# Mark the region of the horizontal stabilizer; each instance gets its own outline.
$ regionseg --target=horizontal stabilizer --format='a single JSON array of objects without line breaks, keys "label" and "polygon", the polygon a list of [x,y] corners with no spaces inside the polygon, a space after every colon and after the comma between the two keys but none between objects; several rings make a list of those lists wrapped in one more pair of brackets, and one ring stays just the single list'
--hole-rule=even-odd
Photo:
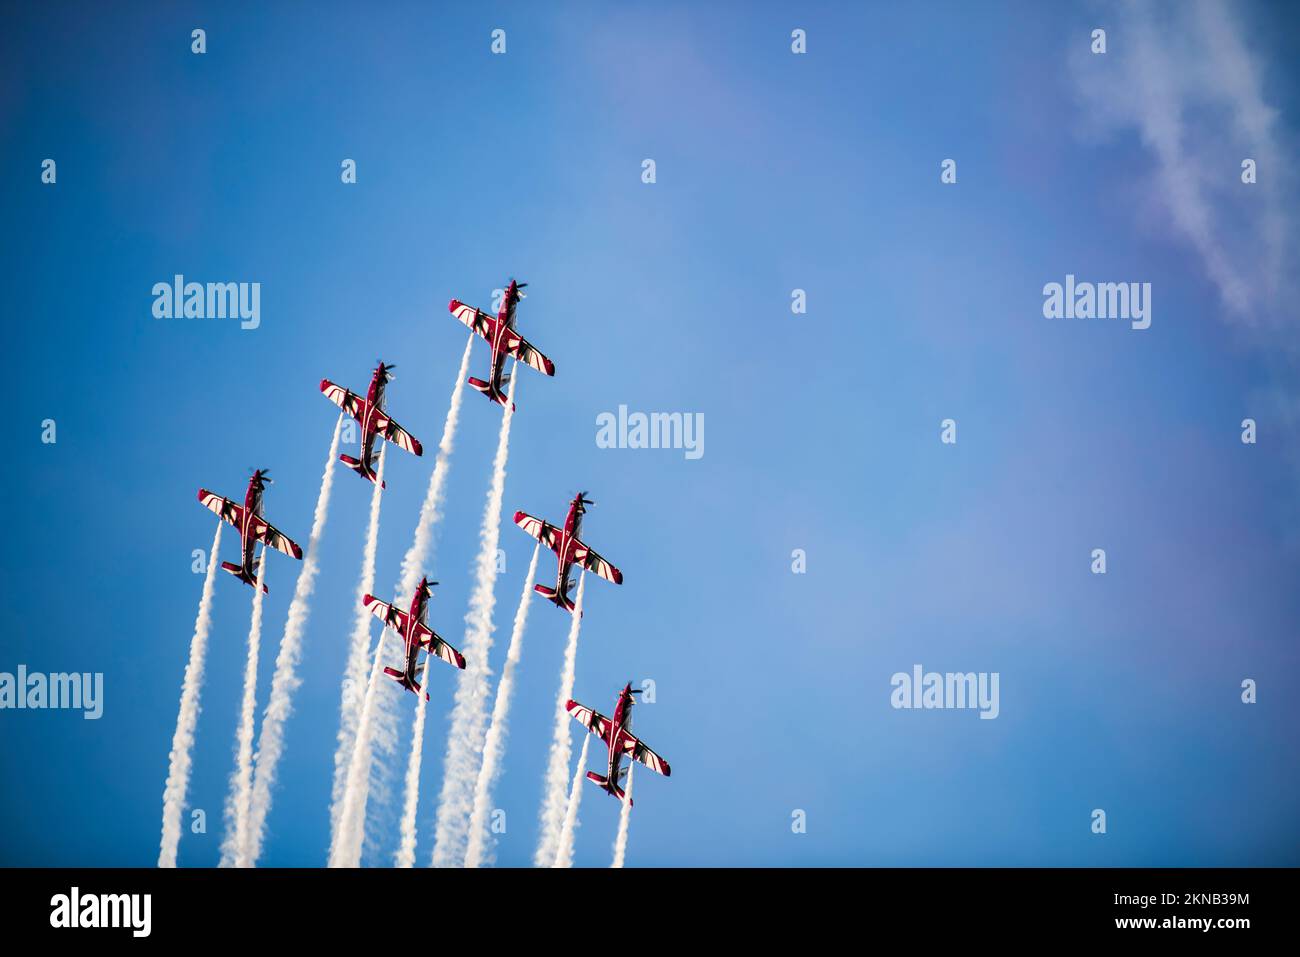
[{"label": "horizontal stabilizer", "polygon": [[[246,574],[241,566],[228,562],[223,562],[221,567],[241,581],[253,587],[256,587],[256,578]],[[269,587],[264,584],[262,590],[264,594],[269,593]]]},{"label": "horizontal stabilizer", "polygon": [[574,602],[566,595],[561,595],[556,589],[540,584],[536,584],[534,588],[536,592],[558,607],[566,609],[571,613],[575,610],[576,606]]},{"label": "horizontal stabilizer", "polygon": [[[586,777],[599,786],[608,793],[622,800],[626,799],[625,790],[617,785],[610,785],[608,778],[591,771],[587,771]],[[628,800],[629,807],[633,806],[632,801]]]},{"label": "horizontal stabilizer", "polygon": [[[340,461],[355,472],[373,483],[377,480],[377,475],[371,466],[365,464],[357,459],[347,455],[340,455]],[[386,489],[386,481],[380,486]]]}]

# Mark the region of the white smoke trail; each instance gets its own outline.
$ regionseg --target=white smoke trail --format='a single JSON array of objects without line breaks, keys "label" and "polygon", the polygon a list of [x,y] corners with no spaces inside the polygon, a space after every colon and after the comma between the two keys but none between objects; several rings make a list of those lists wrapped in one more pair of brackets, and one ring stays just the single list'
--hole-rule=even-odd
[{"label": "white smoke trail", "polygon": [[565,815],[559,839],[556,858],[553,867],[558,868],[571,868],[574,848],[574,842],[578,811],[582,794],[582,783],[585,778],[588,749],[591,738],[591,734],[585,734],[578,763],[574,775]]},{"label": "white smoke trail", "polygon": [[633,769],[636,762],[632,760],[629,764],[625,787],[625,795],[620,814],[619,827],[615,844],[612,868],[623,868],[628,838],[630,812],[632,805],[632,787]]},{"label": "white smoke trail", "polygon": [[465,348],[453,388],[435,463],[411,545],[403,558],[397,595],[408,602],[413,595],[415,587],[428,564],[428,557],[432,547],[433,531],[440,518],[450,460],[464,392],[463,388],[475,336],[471,334]]},{"label": "white smoke trail", "polygon": [[189,660],[185,670],[177,722],[169,758],[169,771],[165,786],[159,860],[158,867],[175,867],[180,836],[180,818],[185,805],[192,761],[191,754],[200,706],[200,693],[203,680],[207,643],[211,620],[211,607],[223,522],[218,519],[213,540],[190,648]]},{"label": "white smoke trail", "polygon": [[258,568],[253,600],[240,718],[236,736],[237,752],[235,769],[232,773],[224,811],[225,828],[219,863],[221,867],[242,866],[243,851],[247,841],[247,824],[251,793],[257,674],[260,649],[260,638],[263,613],[263,586],[267,563],[266,544],[259,551]]},{"label": "white smoke trail", "polygon": [[492,642],[496,556],[499,539],[501,506],[504,492],[514,391],[517,378],[517,362],[509,383],[493,468],[493,474],[483,516],[475,586],[465,620],[468,625],[463,652],[467,665],[458,683],[448,736],[443,781],[435,823],[435,844],[432,857],[432,866],[456,866],[463,863],[467,846],[468,824],[481,759],[486,720],[489,669],[488,660]]},{"label": "white smoke trail", "polygon": [[[412,748],[409,756],[404,791],[404,803],[399,838],[399,846],[394,859],[395,867],[410,868],[414,866],[420,768],[422,761],[422,744],[426,714],[427,701],[422,692],[418,697],[412,732]],[[428,689],[429,671],[430,665],[435,656],[427,653],[421,680],[422,689]]]},{"label": "white smoke trail", "polygon": [[[440,518],[444,492],[463,394],[463,388],[475,336],[470,334],[454,383],[437,457],[411,545],[402,559],[400,581],[396,590],[398,600],[409,604],[419,579],[429,564],[433,541],[433,531]],[[419,782],[427,701],[422,693],[418,698],[411,737],[411,746],[405,781],[403,811],[399,831],[399,844],[394,863],[399,867],[412,867],[414,863]],[[397,739],[395,732],[396,716],[389,710],[381,707],[377,721],[380,727],[377,739],[382,745]],[[387,761],[392,749],[385,746],[373,765],[378,776],[386,777]],[[427,656],[421,684],[427,691],[430,660]]]},{"label": "white smoke trail", "polygon": [[484,740],[483,754],[474,791],[473,807],[469,824],[465,867],[478,868],[487,858],[490,863],[491,851],[485,852],[487,833],[487,821],[492,789],[499,774],[499,766],[508,732],[508,713],[513,692],[514,677],[522,651],[522,641],[525,630],[536,571],[540,542],[534,549],[525,579],[503,670],[497,688],[490,725]]},{"label": "white smoke trail", "polygon": [[[397,748],[407,742],[407,736],[398,732],[399,704],[409,701],[410,693],[379,675],[370,720],[368,759],[362,770],[368,770],[368,783],[362,795],[360,829],[361,866],[379,864],[384,853],[391,853],[391,840],[397,829],[399,808],[394,800],[393,782]],[[383,663],[396,668],[403,668],[404,644],[396,632],[386,629],[381,638],[384,644]]]},{"label": "white smoke trail", "polygon": [[256,866],[261,852],[267,816],[270,810],[278,763],[283,750],[283,728],[292,711],[292,698],[301,682],[297,672],[306,627],[310,611],[309,604],[319,566],[317,551],[327,519],[343,418],[341,413],[336,422],[325,466],[304,561],[297,579],[276,661],[268,706],[264,714],[255,759],[251,804],[242,864],[237,862],[237,866]]},{"label": "white smoke trail", "polygon": [[342,808],[350,765],[355,751],[356,736],[366,690],[367,665],[370,660],[370,632],[371,612],[361,603],[365,594],[373,591],[383,473],[387,444],[380,451],[376,480],[373,487],[368,526],[360,577],[356,597],[356,615],[351,639],[349,656],[341,687],[341,715],[334,761],[335,765],[331,808],[331,858],[338,841]]},{"label": "white smoke trail", "polygon": [[544,796],[540,814],[541,835],[534,859],[535,867],[550,867],[555,860],[567,805],[567,778],[570,754],[570,718],[565,707],[572,695],[575,675],[577,644],[581,626],[585,573],[581,573],[577,589],[555,713],[554,731],[544,783]]},{"label": "white smoke trail", "polygon": [[356,733],[354,746],[345,780],[345,791],[334,840],[331,845],[329,867],[359,867],[364,837],[365,806],[368,794],[374,703],[378,692],[386,646],[386,627],[377,642]]}]

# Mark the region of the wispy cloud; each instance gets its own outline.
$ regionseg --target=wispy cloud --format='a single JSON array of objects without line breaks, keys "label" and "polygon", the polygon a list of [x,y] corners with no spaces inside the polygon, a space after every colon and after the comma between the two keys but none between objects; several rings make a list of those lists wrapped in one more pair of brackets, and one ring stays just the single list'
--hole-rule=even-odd
[{"label": "wispy cloud", "polygon": [[[1231,320],[1252,325],[1276,323],[1287,298],[1292,224],[1282,207],[1286,170],[1276,112],[1264,97],[1265,65],[1246,39],[1244,27],[1224,4],[1201,0],[1195,3],[1105,5],[1108,51],[1099,55],[1077,48],[1071,63],[1087,121],[1094,132],[1106,135],[1135,131],[1153,158],[1152,187],[1162,225],[1170,226],[1196,250],[1210,279],[1217,288]],[[1240,162],[1248,157],[1256,161],[1259,181],[1250,187],[1242,183]]]}]

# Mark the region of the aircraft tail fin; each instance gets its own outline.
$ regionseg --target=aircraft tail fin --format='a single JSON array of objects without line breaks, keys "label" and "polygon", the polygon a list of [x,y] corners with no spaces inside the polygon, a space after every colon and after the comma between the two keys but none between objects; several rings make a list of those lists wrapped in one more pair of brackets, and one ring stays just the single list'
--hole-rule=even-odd
[{"label": "aircraft tail fin", "polygon": [[[607,792],[621,800],[625,799],[625,790],[617,784],[611,784],[607,777],[601,775],[591,771],[587,771],[586,777]],[[628,805],[631,806],[630,800]]]},{"label": "aircraft tail fin", "polygon": [[[469,385],[486,395],[490,400],[505,407],[506,401],[506,396],[497,388],[490,383],[475,377],[469,377],[467,381]],[[503,375],[502,382],[508,381],[507,377]],[[514,411],[514,405],[512,404],[512,411]]]},{"label": "aircraft tail fin", "polygon": [[[405,689],[418,695],[421,690],[421,684],[413,679],[408,679],[404,672],[388,667],[384,667],[384,673],[390,676],[400,685]],[[427,691],[425,695],[426,700],[430,700]]]},{"label": "aircraft tail fin", "polygon": [[563,608],[571,613],[575,610],[576,605],[567,595],[559,593],[557,589],[537,583],[534,587],[535,591],[554,604],[558,607]]},{"label": "aircraft tail fin", "polygon": [[[340,461],[355,472],[373,483],[377,480],[377,476],[373,468],[357,459],[347,455],[340,455]],[[380,486],[386,489],[386,481]]]},{"label": "aircraft tail fin", "polygon": [[[230,562],[222,562],[221,567],[241,581],[255,588],[256,588],[256,578],[246,574],[241,566]],[[269,593],[269,587],[264,584],[262,587],[263,593]],[[254,568],[256,568],[256,562],[254,562]]]}]

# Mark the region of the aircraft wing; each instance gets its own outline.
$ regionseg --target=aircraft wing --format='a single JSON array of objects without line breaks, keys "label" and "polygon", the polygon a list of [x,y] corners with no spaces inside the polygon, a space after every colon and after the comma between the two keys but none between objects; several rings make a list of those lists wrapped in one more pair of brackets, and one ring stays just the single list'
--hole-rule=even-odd
[{"label": "aircraft wing", "polygon": [[452,299],[449,303],[449,311],[460,321],[483,338],[490,341],[496,327],[496,319],[476,308]]},{"label": "aircraft wing", "polygon": [[302,559],[302,550],[298,545],[273,526],[263,520],[258,520],[254,529],[257,539],[265,544],[297,559]]},{"label": "aircraft wing", "polygon": [[554,363],[522,337],[512,332],[507,332],[504,344],[506,351],[531,367],[549,376],[553,376],[555,372]]},{"label": "aircraft wing", "polygon": [[215,513],[224,521],[238,528],[242,524],[244,516],[244,507],[230,500],[201,488],[198,492],[198,500],[202,505]]},{"label": "aircraft wing", "polygon": [[400,632],[405,632],[407,621],[407,614],[396,608],[370,595],[364,595],[363,602],[373,615],[386,625]]},{"label": "aircraft wing", "polygon": [[582,567],[615,584],[621,584],[623,580],[622,572],[595,552],[579,541],[575,542],[574,561]]},{"label": "aircraft wing", "polygon": [[421,644],[427,652],[462,670],[466,667],[465,660],[461,653],[450,645],[435,632],[423,625],[417,625],[417,633]]},{"label": "aircraft wing", "polygon": [[348,390],[331,382],[327,379],[322,379],[320,386],[321,392],[345,412],[360,422],[366,408],[367,400]]},{"label": "aircraft wing", "polygon": [[566,709],[571,716],[585,727],[593,734],[603,739],[607,738],[611,722],[607,717],[571,699],[566,703]]},{"label": "aircraft wing", "polygon": [[553,551],[557,550],[560,539],[560,530],[555,526],[521,511],[516,511],[514,518],[515,524]]},{"label": "aircraft wing", "polygon": [[422,456],[422,447],[421,443],[389,417],[381,411],[375,420],[375,430],[386,439],[404,450],[417,456]]},{"label": "aircraft wing", "polygon": [[671,772],[669,764],[630,732],[624,731],[620,735],[619,746],[622,751],[652,770],[665,776],[670,776]]}]

